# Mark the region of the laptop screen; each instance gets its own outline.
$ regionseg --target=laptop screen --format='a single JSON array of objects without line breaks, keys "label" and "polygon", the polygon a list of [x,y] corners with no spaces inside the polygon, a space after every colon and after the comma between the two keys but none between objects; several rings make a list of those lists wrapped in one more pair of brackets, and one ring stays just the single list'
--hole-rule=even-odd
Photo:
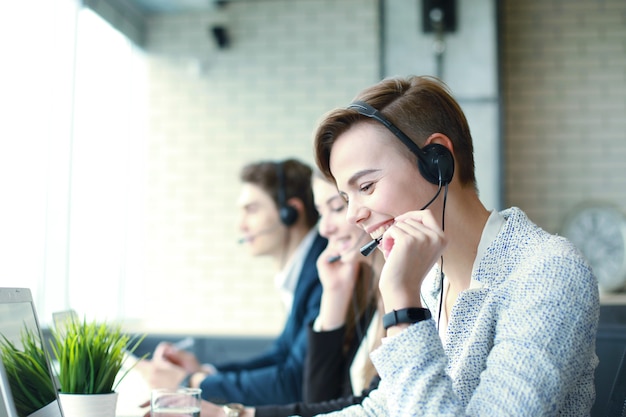
[{"label": "laptop screen", "polygon": [[30,290],[26,288],[0,288],[0,385],[2,402],[0,406],[0,417],[21,417],[52,416],[63,417],[57,396],[57,391],[47,354],[45,352],[44,340],[39,324]]}]

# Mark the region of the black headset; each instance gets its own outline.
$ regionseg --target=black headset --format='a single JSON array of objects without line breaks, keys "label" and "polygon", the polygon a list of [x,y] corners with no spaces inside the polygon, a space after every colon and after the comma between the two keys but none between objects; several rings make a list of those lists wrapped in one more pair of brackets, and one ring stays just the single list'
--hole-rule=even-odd
[{"label": "black headset", "polygon": [[409,137],[396,126],[387,119],[376,109],[363,101],[355,101],[348,106],[348,109],[356,110],[359,114],[373,119],[381,123],[395,135],[413,154],[417,156],[419,170],[423,177],[429,182],[436,185],[446,185],[451,182],[454,172],[454,161],[451,153],[444,145],[433,143],[421,148],[416,145]]},{"label": "black headset", "polygon": [[277,196],[280,221],[286,226],[291,226],[298,220],[298,212],[295,207],[291,206],[286,203],[286,187],[285,176],[282,162],[275,162],[278,186],[277,189]]}]

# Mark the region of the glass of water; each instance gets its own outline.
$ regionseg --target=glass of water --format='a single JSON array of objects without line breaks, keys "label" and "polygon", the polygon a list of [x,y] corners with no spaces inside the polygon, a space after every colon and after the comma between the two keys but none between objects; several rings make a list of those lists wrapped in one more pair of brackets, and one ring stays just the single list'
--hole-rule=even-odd
[{"label": "glass of water", "polygon": [[197,388],[176,388],[172,389],[154,389],[151,393],[151,417],[199,417],[201,408],[201,389]]}]

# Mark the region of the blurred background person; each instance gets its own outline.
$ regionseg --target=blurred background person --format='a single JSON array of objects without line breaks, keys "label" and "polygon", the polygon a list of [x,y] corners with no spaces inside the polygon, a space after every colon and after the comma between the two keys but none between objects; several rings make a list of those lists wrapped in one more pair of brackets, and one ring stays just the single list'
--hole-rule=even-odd
[{"label": "blurred background person", "polygon": [[[322,289],[315,262],[328,243],[317,231],[318,214],[313,201],[310,166],[295,159],[280,161],[262,161],[243,166],[240,177],[242,184],[238,202],[241,217],[239,225],[242,236],[240,241],[252,256],[271,256],[276,262],[276,285],[289,314],[282,332],[267,351],[246,361],[220,364],[201,364],[195,355],[190,352],[178,349],[170,343],[160,343],[155,350],[152,360],[141,362],[138,368],[151,387],[193,386],[202,388],[202,398],[218,402],[245,402],[252,405],[289,403],[302,400],[304,367],[307,344],[307,327],[318,315]],[[250,314],[250,326],[254,326],[254,314]]]},{"label": "blurred background person", "polygon": [[314,322],[310,323],[308,331],[308,344],[304,384],[304,401],[283,405],[276,404],[253,407],[236,404],[221,405],[203,401],[201,417],[227,416],[231,413],[238,413],[239,417],[285,417],[293,415],[310,416],[341,409],[347,406],[360,403],[378,383],[379,379],[369,357],[369,352],[379,344],[383,331],[379,312],[382,308],[378,294],[378,279],[384,260],[382,254],[376,252],[369,257],[363,257],[358,249],[370,239],[360,228],[348,223],[346,219],[346,203],[337,191],[336,186],[317,173],[313,177],[313,187],[316,208],[320,214],[319,233],[328,239],[328,246],[316,261],[323,290],[320,312]]}]

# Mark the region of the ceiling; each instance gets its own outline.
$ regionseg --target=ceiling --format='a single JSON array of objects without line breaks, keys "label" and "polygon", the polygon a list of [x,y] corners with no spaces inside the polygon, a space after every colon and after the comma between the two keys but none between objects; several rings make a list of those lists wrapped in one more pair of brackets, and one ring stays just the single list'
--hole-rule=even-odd
[{"label": "ceiling", "polygon": [[177,13],[191,12],[215,10],[215,9],[226,4],[227,0],[122,0],[126,3],[139,12],[144,15]]},{"label": "ceiling", "polygon": [[143,46],[146,38],[146,21],[150,16],[168,14],[207,12],[217,11],[233,1],[251,1],[249,0],[81,0],[83,6],[92,10],[138,45]]}]

